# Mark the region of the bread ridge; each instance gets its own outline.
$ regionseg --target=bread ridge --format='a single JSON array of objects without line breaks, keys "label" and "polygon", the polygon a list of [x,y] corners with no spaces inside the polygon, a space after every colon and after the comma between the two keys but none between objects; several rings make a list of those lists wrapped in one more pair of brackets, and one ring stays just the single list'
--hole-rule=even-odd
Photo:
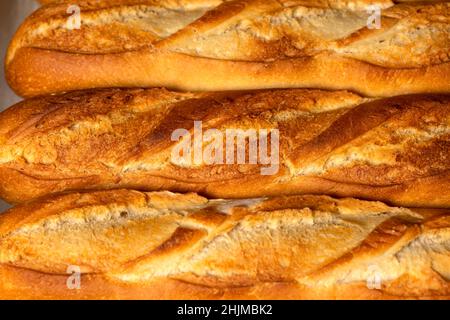
[{"label": "bread ridge", "polygon": [[[450,99],[448,95],[418,95],[381,99],[367,99],[350,92],[294,89],[206,93],[182,93],[158,89],[110,89],[69,93],[65,95],[42,97],[22,102],[0,114],[0,195],[9,202],[18,203],[55,193],[77,190],[126,188],[151,191],[164,190],[179,192],[197,192],[210,198],[244,198],[288,194],[311,193],[343,197],[350,196],[410,207],[449,207],[448,183],[449,179],[448,155],[449,151],[449,109]],[[195,121],[201,121],[203,134],[209,129],[218,129],[225,139],[227,130],[254,130],[255,135],[279,129],[279,143],[270,144],[270,133],[267,147],[278,146],[279,153],[275,149],[269,165],[248,163],[250,148],[245,149],[245,163],[186,163],[172,156],[181,143],[172,135],[179,129],[186,129],[192,137]],[[270,167],[273,171],[264,176],[262,169]],[[208,144],[204,139],[201,152]]]},{"label": "bread ridge", "polygon": [[[19,206],[10,210],[0,217],[0,272],[4,280],[0,285],[0,297],[8,297],[14,293],[17,298],[44,298],[49,295],[58,299],[73,298],[109,299],[144,298],[162,299],[197,298],[227,299],[234,298],[262,299],[272,297],[281,299],[378,298],[404,299],[419,298],[445,299],[450,295],[448,283],[449,255],[447,244],[450,234],[450,216],[448,210],[393,208],[379,202],[369,202],[349,198],[335,199],[325,196],[291,196],[241,201],[229,200],[209,200],[194,194],[179,195],[168,192],[143,193],[129,190],[117,190],[63,195]],[[81,266],[82,274],[81,289],[74,292],[66,289],[67,266]],[[368,284],[375,271],[381,285],[376,289],[369,289]],[[142,241],[153,243],[142,252],[137,251]],[[24,293],[33,279],[42,284]],[[141,225],[158,225],[151,233]],[[48,250],[48,243],[53,243],[52,250]],[[84,268],[87,260],[91,269]]]},{"label": "bread ridge", "polygon": [[66,4],[54,5],[41,8],[22,25],[11,43],[6,60],[7,77],[12,89],[26,97],[58,92],[101,87],[165,87],[187,91],[241,90],[271,88],[314,87],[328,89],[349,89],[368,96],[389,96],[412,93],[445,93],[450,92],[447,77],[450,72],[448,32],[450,6],[449,2],[411,2],[394,5],[389,1],[383,3],[381,30],[371,30],[366,27],[367,13],[363,8],[372,1],[352,2],[322,1],[224,1],[203,0],[173,2],[141,1],[104,7],[103,3],[89,3],[85,10],[81,2],[85,28],[67,31],[64,27],[67,20]]}]

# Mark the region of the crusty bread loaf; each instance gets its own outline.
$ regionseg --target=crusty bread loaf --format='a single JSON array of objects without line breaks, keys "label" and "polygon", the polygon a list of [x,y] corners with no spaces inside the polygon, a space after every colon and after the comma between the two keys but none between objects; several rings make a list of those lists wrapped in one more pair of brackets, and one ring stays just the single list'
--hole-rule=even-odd
[{"label": "crusty bread loaf", "polygon": [[[150,0],[116,0],[112,1],[79,1],[82,19],[80,29],[71,30],[67,29],[67,3],[43,7],[30,17],[20,28],[10,46],[6,60],[7,78],[12,88],[22,96],[31,96],[80,89],[103,87],[139,87],[162,86],[190,91],[233,90],[296,87],[312,87],[330,89],[348,89],[370,96],[388,96],[411,93],[450,93],[449,29],[450,21],[450,2],[412,2],[395,5],[390,1],[284,0],[177,0],[168,1]],[[370,13],[365,10],[368,4],[377,3],[382,8],[381,29],[367,28]]]},{"label": "crusty bread loaf", "polygon": [[[355,197],[412,207],[450,207],[450,161],[450,95],[418,95],[372,100],[348,92],[294,89],[247,92],[209,93],[180,93],[159,89],[106,89],[37,98],[19,103],[0,114],[0,196],[12,203],[19,203],[49,194],[72,190],[126,188],[149,191],[164,190],[179,192],[197,192],[210,198],[243,198],[287,194],[303,194],[308,193]],[[210,129],[218,129],[224,149],[236,152],[236,145],[245,144],[245,162],[231,161],[222,163],[180,161],[173,155],[184,142],[173,138],[173,133],[180,129],[186,129],[190,138],[196,120],[202,120],[203,133]],[[267,155],[274,155],[271,165],[259,160],[254,164],[250,163],[249,139],[239,143],[235,139],[229,148],[225,142],[225,134],[228,129],[279,131],[278,153],[271,135],[267,135]],[[204,138],[200,145],[200,155],[210,142]],[[263,169],[272,169],[269,174],[264,174]]]},{"label": "crusty bread loaf", "polygon": [[[372,298],[450,298],[450,260],[450,213],[444,210],[417,210],[389,207],[379,202],[368,202],[348,198],[339,200],[323,196],[294,196],[265,199],[227,200],[208,200],[195,194],[147,193],[125,190],[116,190],[59,196],[16,207],[0,216],[0,298],[102,298],[117,299],[136,298],[169,299],[185,298],[189,299],[264,298],[289,299]],[[78,290],[68,290],[68,271],[77,269],[83,274]]]}]

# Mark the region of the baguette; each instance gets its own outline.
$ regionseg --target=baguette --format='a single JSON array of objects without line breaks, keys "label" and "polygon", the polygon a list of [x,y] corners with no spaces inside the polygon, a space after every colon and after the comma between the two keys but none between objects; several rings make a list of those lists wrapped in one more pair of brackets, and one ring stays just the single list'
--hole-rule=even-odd
[{"label": "baguette", "polygon": [[[395,5],[390,1],[363,1],[239,0],[233,1],[205,0],[177,1],[139,0],[117,1],[80,1],[81,15],[81,29],[67,30],[67,2],[41,8],[22,25],[10,45],[6,59],[6,73],[9,84],[19,94],[26,97],[73,90],[106,87],[165,87],[188,91],[207,91],[305,87],[328,89],[347,89],[369,96],[389,96],[414,93],[450,93],[450,50],[450,2],[411,2]],[[382,8],[381,30],[367,27],[370,13],[366,12],[367,5],[376,3]]]},{"label": "baguette", "polygon": [[[405,96],[383,99],[368,99],[349,92],[295,89],[216,93],[181,93],[158,89],[106,89],[70,93],[59,96],[40,97],[19,103],[0,114],[0,196],[11,203],[20,203],[50,194],[76,190],[124,188],[151,191],[197,192],[209,198],[247,198],[285,194],[324,194],[341,197],[354,197],[380,201],[401,206],[450,208],[450,95],[425,95]],[[253,130],[255,140],[263,138],[262,131],[267,130],[266,148],[269,159],[258,158],[256,162],[249,161],[254,150],[249,147],[250,140],[227,139],[228,130]],[[223,149],[214,152],[222,155],[223,162],[208,162],[206,158],[189,162],[198,154],[206,153],[211,144],[205,134],[210,129],[217,129]],[[204,133],[199,145],[195,145],[194,126],[199,119]],[[174,139],[174,133],[183,128],[187,133],[184,139]],[[184,153],[178,150],[190,140],[191,150]],[[240,147],[246,161],[239,161],[236,149]],[[231,161],[225,162],[225,153],[233,152]],[[257,152],[263,153],[263,141],[259,141]],[[272,133],[279,129],[277,144]],[[179,153],[187,156],[177,159]]]},{"label": "baguette", "polygon": [[[13,208],[0,217],[0,298],[31,299],[311,299],[388,299],[421,298],[450,299],[450,251],[450,216],[448,210],[414,210],[390,207],[378,202],[368,202],[348,198],[339,200],[323,196],[294,196],[265,199],[229,200],[209,200],[194,194],[148,193],[126,190],[116,190],[58,196]],[[81,275],[78,290],[69,290],[67,268],[77,267]]]}]

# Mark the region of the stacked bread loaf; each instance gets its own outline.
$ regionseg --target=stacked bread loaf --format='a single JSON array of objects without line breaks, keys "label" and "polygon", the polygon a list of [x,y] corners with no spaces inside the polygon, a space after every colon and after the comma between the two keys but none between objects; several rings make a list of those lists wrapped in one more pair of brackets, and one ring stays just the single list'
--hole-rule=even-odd
[{"label": "stacked bread loaf", "polygon": [[80,1],[48,1],[22,24],[11,43],[5,62],[7,79],[12,89],[27,99],[0,114],[0,197],[17,206],[0,215],[0,298],[23,299],[373,299],[450,298],[450,1],[332,0],[138,0]]}]

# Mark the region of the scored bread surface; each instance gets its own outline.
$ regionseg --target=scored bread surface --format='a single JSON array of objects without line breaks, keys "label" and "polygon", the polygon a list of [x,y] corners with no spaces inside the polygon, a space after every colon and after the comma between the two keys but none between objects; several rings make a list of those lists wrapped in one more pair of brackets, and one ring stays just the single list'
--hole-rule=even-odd
[{"label": "scored bread surface", "polygon": [[[64,95],[43,97],[26,101],[12,107],[0,115],[0,196],[13,203],[23,202],[49,194],[72,190],[126,188],[150,191],[165,190],[180,192],[198,192],[210,198],[243,198],[287,194],[309,193],[356,197],[383,201],[403,206],[448,208],[450,204],[449,175],[450,99],[448,95],[416,95],[377,100],[363,98],[350,92],[294,89],[227,93],[180,93],[159,89],[108,90],[77,92]],[[259,157],[257,165],[249,162],[249,147],[245,149],[245,162],[238,162],[236,157],[232,164],[183,162],[174,157],[173,153],[184,140],[173,139],[173,133],[184,128],[193,136],[194,121],[201,121],[203,132],[213,128],[222,132],[225,141],[227,129],[279,130],[279,151],[270,147],[278,145],[268,137],[268,154],[273,154],[272,165],[264,165]],[[263,176],[263,168],[271,168],[271,172]],[[200,153],[209,143],[204,139]]]},{"label": "scored bread surface", "polygon": [[[231,1],[209,0],[183,1],[130,0],[126,1],[79,1],[81,12],[81,29],[67,29],[67,3],[45,6],[33,14],[21,27],[12,41],[6,59],[7,78],[13,89],[24,96],[100,87],[137,87],[162,86],[190,91],[213,90],[231,90],[294,87],[313,87],[329,89],[348,89],[369,96],[388,96],[411,93],[449,93],[450,2],[402,2],[395,5],[390,1],[313,1],[243,0]],[[369,5],[377,5],[381,9],[381,29],[367,27],[370,15],[366,10]]]},{"label": "scored bread surface", "polygon": [[[0,296],[20,291],[29,279],[41,277],[40,281],[53,287],[34,288],[28,295],[40,293],[59,292],[61,298],[96,293],[90,285],[98,281],[108,288],[117,288],[109,293],[109,297],[138,297],[144,293],[139,288],[148,288],[147,298],[166,288],[165,298],[183,297],[185,293],[178,291],[175,283],[190,289],[193,298],[233,295],[233,290],[244,290],[244,297],[250,297],[261,289],[262,298],[268,296],[264,291],[269,285],[280,293],[286,290],[285,297],[330,297],[333,293],[340,297],[351,297],[350,288],[369,297],[412,298],[425,297],[444,298],[449,296],[449,252],[450,220],[447,210],[414,210],[390,207],[378,202],[368,202],[348,198],[339,200],[324,196],[294,196],[265,199],[225,200],[209,200],[194,194],[179,195],[167,192],[147,193],[125,190],[117,190],[82,194],[78,193],[50,198],[14,208],[0,217],[0,273],[11,275],[0,287]],[[86,288],[74,293],[64,289],[68,266],[78,266],[83,274]],[[374,275],[379,287],[372,290],[366,286]],[[97,288],[97,295],[102,294],[102,288]]]}]

